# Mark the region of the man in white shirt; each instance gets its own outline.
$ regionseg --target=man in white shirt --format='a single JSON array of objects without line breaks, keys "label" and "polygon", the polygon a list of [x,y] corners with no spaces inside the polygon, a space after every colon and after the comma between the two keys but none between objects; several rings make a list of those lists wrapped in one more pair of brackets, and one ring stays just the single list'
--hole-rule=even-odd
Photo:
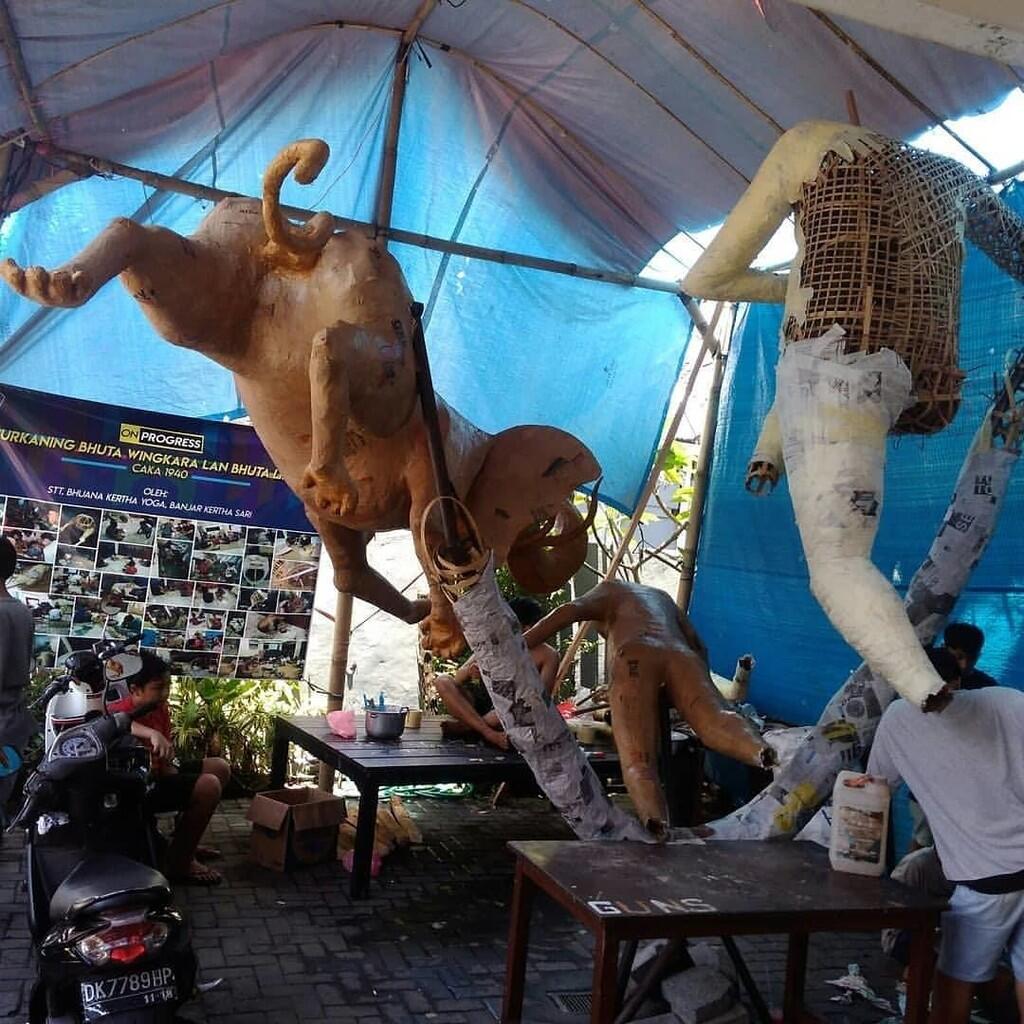
[{"label": "man in white shirt", "polygon": [[881,718],[869,759],[868,774],[886,779],[892,789],[906,781],[929,819],[945,875],[957,885],[942,921],[942,933],[931,1020],[932,1024],[963,1024],[968,1021],[974,985],[992,979],[1002,952],[1008,951],[1016,981],[1018,1002],[1024,1018],[1024,694],[1006,686],[957,693],[942,713],[925,714],[905,699],[893,702]]}]

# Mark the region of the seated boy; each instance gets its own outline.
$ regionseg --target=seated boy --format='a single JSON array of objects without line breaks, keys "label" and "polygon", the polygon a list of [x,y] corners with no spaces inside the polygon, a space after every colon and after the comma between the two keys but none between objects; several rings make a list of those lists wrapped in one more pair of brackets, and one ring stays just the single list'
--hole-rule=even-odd
[{"label": "seated boy", "polygon": [[222,879],[220,873],[202,863],[202,858],[217,857],[217,851],[199,846],[200,840],[219,802],[223,788],[230,778],[230,767],[222,758],[209,758],[176,766],[171,761],[173,754],[170,714],[167,703],[170,686],[170,665],[161,658],[144,650],[140,655],[142,665],[138,672],[126,680],[129,696],[107,705],[110,712],[127,711],[145,704],[157,702],[158,706],[132,724],[132,734],[149,743],[153,751],[153,772],[155,779],[152,803],[153,811],[181,811],[178,823],[166,854],[165,871],[172,881],[203,885],[218,884]]},{"label": "seated boy", "polygon": [[[475,661],[470,660],[460,667],[454,675],[440,675],[435,678],[435,686],[447,709],[457,721],[442,723],[442,731],[449,737],[476,732],[488,742],[502,749],[508,749],[509,741],[503,730],[486,687],[481,679]],[[545,642],[530,651],[544,688],[553,695],[559,660],[557,651]],[[545,613],[539,603],[531,598],[520,597],[508,602],[524,630],[541,619]]]}]

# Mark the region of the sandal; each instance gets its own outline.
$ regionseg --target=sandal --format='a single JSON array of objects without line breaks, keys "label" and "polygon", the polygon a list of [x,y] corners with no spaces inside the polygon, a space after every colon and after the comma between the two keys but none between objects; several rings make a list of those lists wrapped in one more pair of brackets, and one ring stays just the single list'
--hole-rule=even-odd
[{"label": "sandal", "polygon": [[222,859],[223,855],[220,849],[213,847],[199,845],[195,852],[195,859],[204,863],[210,861]]},{"label": "sandal", "polygon": [[223,877],[218,871],[202,864],[197,860],[193,860],[185,874],[175,874],[169,876],[171,883],[199,886],[213,886],[221,884]]}]

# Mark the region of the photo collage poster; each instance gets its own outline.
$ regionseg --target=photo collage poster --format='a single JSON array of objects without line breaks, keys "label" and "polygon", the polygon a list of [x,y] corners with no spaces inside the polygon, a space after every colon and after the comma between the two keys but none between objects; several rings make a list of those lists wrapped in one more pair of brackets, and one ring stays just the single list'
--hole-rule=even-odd
[{"label": "photo collage poster", "polygon": [[300,678],[304,670],[321,545],[298,498],[290,491],[251,426],[119,407],[4,385],[0,389],[0,530],[15,546],[19,561],[8,588],[31,608],[35,621],[35,666],[40,669],[59,668],[70,651],[91,648],[103,638],[134,639],[171,662],[174,675],[249,678]]},{"label": "photo collage poster", "polygon": [[91,648],[100,638],[135,639],[170,662],[174,675],[255,678],[298,678],[302,673],[308,641],[321,542],[316,533],[243,526],[174,517],[138,514],[77,504],[59,504],[13,496],[1,497],[3,532],[18,552],[17,567],[7,586],[29,607],[35,620],[35,668],[57,668],[70,651]]}]

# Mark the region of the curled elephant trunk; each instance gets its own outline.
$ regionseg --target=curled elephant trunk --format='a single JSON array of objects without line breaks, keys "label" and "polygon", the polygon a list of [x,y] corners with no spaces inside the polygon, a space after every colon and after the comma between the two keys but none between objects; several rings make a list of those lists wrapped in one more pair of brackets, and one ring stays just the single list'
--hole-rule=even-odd
[{"label": "curled elephant trunk", "polygon": [[518,535],[508,554],[508,568],[518,585],[529,593],[549,593],[560,588],[578,571],[585,561],[587,549],[587,534],[597,510],[597,485],[595,485],[586,517],[582,516],[571,501],[566,501],[554,516],[544,522],[532,525]]},{"label": "curled elephant trunk", "polygon": [[325,165],[330,154],[328,143],[317,139],[304,139],[289,144],[274,157],[264,175],[262,214],[271,252],[301,256],[318,255],[333,234],[333,217],[324,211],[315,215],[303,226],[291,225],[282,214],[280,208],[280,189],[288,174],[294,170],[294,179],[301,184],[309,184],[315,180]]}]

